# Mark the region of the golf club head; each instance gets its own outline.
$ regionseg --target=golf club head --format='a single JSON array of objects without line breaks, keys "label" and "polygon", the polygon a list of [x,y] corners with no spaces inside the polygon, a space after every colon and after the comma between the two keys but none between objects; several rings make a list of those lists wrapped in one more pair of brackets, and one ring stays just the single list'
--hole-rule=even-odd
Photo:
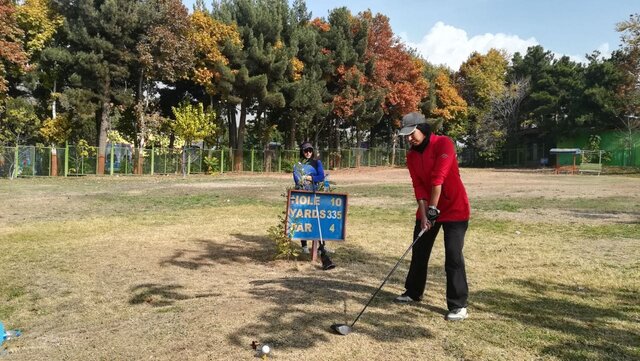
[{"label": "golf club head", "polygon": [[321,254],[322,268],[324,270],[329,270],[335,268],[336,266],[332,261],[329,256],[328,256],[324,253]]},{"label": "golf club head", "polygon": [[348,335],[352,331],[351,327],[345,324],[333,324],[332,326],[331,324],[331,329],[336,333],[340,335]]}]

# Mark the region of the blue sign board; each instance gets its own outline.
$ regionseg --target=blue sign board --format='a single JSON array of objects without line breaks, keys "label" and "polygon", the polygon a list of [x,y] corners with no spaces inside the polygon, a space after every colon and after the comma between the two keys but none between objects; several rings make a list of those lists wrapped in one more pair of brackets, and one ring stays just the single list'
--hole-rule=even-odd
[{"label": "blue sign board", "polygon": [[293,240],[312,240],[335,241],[344,241],[346,234],[347,194],[305,191],[301,190],[290,190],[288,194],[286,222],[289,238]]}]

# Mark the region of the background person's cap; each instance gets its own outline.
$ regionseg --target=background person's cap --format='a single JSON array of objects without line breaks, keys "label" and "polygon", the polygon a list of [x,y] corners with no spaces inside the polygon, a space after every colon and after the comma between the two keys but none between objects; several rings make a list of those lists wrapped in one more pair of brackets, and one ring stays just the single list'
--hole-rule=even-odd
[{"label": "background person's cap", "polygon": [[418,124],[426,123],[425,117],[420,113],[416,112],[412,112],[403,116],[402,121],[402,127],[398,134],[404,136],[411,134],[416,128]]},{"label": "background person's cap", "polygon": [[313,148],[312,144],[308,142],[304,142],[300,147],[300,149],[304,150],[309,148],[313,149]]}]

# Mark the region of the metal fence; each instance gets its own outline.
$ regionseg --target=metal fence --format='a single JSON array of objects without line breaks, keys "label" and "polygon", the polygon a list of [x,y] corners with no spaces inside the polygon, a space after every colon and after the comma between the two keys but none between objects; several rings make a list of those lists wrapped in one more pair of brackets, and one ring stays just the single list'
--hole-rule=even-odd
[{"label": "metal fence", "polygon": [[[42,147],[34,146],[0,147],[0,177],[10,178],[38,176],[60,176],[166,174],[175,174],[180,175],[221,173],[239,170],[247,172],[291,172],[295,163],[299,161],[299,152],[295,150],[242,150],[242,165],[237,167],[235,154],[236,150],[227,148],[219,149],[183,148],[185,149],[151,148],[139,150],[128,144],[109,143],[106,149],[103,173],[98,172],[98,152],[96,147],[81,147],[73,145],[62,147]],[[327,169],[385,166],[404,166],[406,159],[406,149],[395,150],[378,148],[352,148],[337,150],[322,150],[317,155]]]},{"label": "metal fence", "polygon": [[[479,153],[469,148],[459,153],[459,161],[462,166],[487,167],[526,168],[539,168],[570,165],[575,161],[570,154],[549,154],[550,147],[531,147],[531,145],[514,148],[507,148],[503,149],[495,160],[489,161],[483,159]],[[602,161],[603,165],[609,167],[634,168],[640,167],[640,144],[639,144],[630,149],[602,149],[605,151]],[[578,164],[583,161],[579,155],[575,160]]]}]

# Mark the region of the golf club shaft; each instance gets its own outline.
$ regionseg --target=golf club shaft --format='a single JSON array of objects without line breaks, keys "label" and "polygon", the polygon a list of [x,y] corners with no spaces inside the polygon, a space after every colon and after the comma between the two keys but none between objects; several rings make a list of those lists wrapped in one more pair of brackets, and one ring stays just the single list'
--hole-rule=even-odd
[{"label": "golf club shaft", "polygon": [[352,323],[350,327],[353,327],[363,313],[375,297],[385,284],[389,278],[397,268],[400,263],[424,233],[426,229],[422,229],[416,238],[409,247],[400,258],[379,287],[374,293],[361,311]]},{"label": "golf club shaft", "polygon": [[314,200],[316,211],[316,217],[318,225],[318,229],[320,238],[320,243],[318,246],[319,249],[322,244],[323,244],[323,239],[321,225],[319,211],[317,199],[316,199],[318,196],[316,192],[315,185],[314,188]]}]

